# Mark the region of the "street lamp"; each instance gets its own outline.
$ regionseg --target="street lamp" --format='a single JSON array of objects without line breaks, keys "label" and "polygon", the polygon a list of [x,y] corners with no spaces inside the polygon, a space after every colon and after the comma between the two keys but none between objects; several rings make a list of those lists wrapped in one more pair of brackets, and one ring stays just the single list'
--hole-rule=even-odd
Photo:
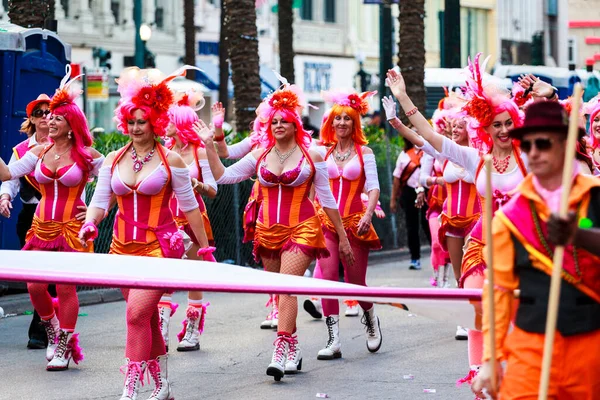
[{"label": "street lamp", "polygon": [[150,39],[152,35],[152,31],[151,27],[148,24],[144,23],[140,25],[139,31],[140,37],[143,42],[147,42]]},{"label": "street lamp", "polygon": [[155,61],[154,54],[147,49],[146,42],[151,38],[152,34],[152,30],[149,24],[144,23],[140,25],[139,32],[139,36],[142,42],[143,62],[143,68],[155,68]]}]

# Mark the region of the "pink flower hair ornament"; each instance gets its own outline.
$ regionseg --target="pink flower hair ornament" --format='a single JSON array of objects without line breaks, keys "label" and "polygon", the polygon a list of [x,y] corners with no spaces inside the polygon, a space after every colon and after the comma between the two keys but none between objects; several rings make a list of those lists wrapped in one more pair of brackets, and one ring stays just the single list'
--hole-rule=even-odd
[{"label": "pink flower hair ornament", "polygon": [[115,111],[115,119],[118,129],[123,133],[128,134],[127,122],[135,110],[142,110],[152,126],[155,134],[159,136],[164,136],[169,120],[166,114],[174,101],[173,93],[167,84],[175,78],[186,75],[187,70],[192,69],[201,70],[196,67],[185,65],[166,77],[159,69],[140,69],[136,67],[130,67],[123,70],[120,76],[116,81],[118,85],[117,90],[121,95],[121,99]]},{"label": "pink flower hair ornament", "polygon": [[369,107],[368,99],[378,93],[375,91],[369,91],[359,94],[352,89],[333,89],[335,90],[323,91],[321,92],[321,96],[327,103],[336,104],[353,108],[362,116],[366,115],[368,113]]}]

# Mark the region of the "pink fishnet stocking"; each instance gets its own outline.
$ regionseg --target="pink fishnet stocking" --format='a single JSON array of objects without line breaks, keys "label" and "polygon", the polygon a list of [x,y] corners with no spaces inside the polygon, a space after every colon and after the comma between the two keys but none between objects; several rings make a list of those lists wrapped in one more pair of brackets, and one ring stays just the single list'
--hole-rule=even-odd
[{"label": "pink fishnet stocking", "polygon": [[158,304],[164,292],[160,290],[130,289],[123,289],[123,294],[127,302],[127,308],[126,312],[127,326],[126,357],[135,362],[146,361],[157,357],[166,354],[164,341],[161,334],[160,330],[158,308]]},{"label": "pink fishnet stocking", "polygon": [[[56,285],[56,289],[58,301],[58,317],[61,329],[69,331],[74,331],[76,325],[79,308],[79,303],[75,285]],[[35,309],[43,320],[47,320],[53,317],[55,313],[52,302],[52,298],[48,292],[48,284],[40,283],[27,283],[31,301]]]},{"label": "pink fishnet stocking", "polygon": [[[299,276],[303,275],[313,259],[313,257],[307,255],[300,251],[283,251],[280,259],[266,258],[265,256],[262,260],[264,266],[267,271]],[[297,297],[286,295],[279,295],[279,299],[278,304],[279,308],[278,323],[278,332],[282,332],[291,335],[296,329],[296,321],[298,308],[297,301]]]},{"label": "pink fishnet stocking", "polygon": [[[339,277],[339,264],[340,260],[339,253],[339,242],[336,237],[332,237],[326,234],[326,244],[330,253],[330,257],[320,259],[318,262],[321,276],[315,276],[316,278],[334,281],[338,281]],[[366,286],[366,276],[369,250],[363,247],[352,245],[355,258],[355,262],[353,266],[349,268],[343,261],[344,271],[344,278],[346,282],[364,286]],[[339,315],[339,301],[335,299],[321,299],[323,310],[325,316],[335,315]],[[360,306],[364,310],[369,310],[373,304],[369,302],[359,301]]]}]

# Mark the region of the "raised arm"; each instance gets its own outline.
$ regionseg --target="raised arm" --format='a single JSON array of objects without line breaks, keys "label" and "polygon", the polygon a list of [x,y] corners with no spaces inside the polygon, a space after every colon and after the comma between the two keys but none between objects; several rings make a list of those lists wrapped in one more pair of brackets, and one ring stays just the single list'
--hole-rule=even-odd
[{"label": "raised arm", "polygon": [[412,124],[423,138],[427,140],[439,153],[442,149],[442,140],[443,136],[435,132],[427,120],[419,111],[407,94],[404,80],[401,74],[393,70],[388,70],[387,75],[386,82],[394,95],[398,100],[402,108]]},{"label": "raised arm", "polygon": [[34,171],[36,165],[40,154],[44,147],[40,145],[30,150],[20,159],[6,165],[4,161],[0,158],[0,180],[4,182],[14,179],[17,179]]},{"label": "raised arm", "polygon": [[202,184],[195,187],[194,188],[200,195],[204,195],[210,198],[215,198],[218,190],[217,184],[212,174],[205,149],[199,148],[197,154],[199,162],[199,166],[201,171],[202,177]]},{"label": "raised arm", "polygon": [[364,147],[363,146],[364,169],[366,178],[365,187],[368,197],[368,204],[364,215],[358,223],[358,234],[361,235],[367,233],[370,228],[373,214],[377,206],[380,194],[380,188],[378,178],[375,156],[370,148]]},{"label": "raised arm", "polygon": [[390,124],[401,136],[415,145],[415,146],[422,147],[424,143],[423,138],[414,131],[409,128],[402,123],[400,119],[396,115],[396,105],[395,100],[390,96],[386,96],[388,97],[383,97],[382,101],[387,120]]}]

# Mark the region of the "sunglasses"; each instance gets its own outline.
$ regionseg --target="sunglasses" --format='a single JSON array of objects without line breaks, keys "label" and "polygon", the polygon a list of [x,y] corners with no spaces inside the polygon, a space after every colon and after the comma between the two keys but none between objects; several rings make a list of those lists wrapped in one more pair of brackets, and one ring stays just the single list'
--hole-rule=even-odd
[{"label": "sunglasses", "polygon": [[38,118],[45,116],[47,116],[49,113],[50,115],[50,110],[47,110],[37,109],[32,112],[32,116]]},{"label": "sunglasses", "polygon": [[522,150],[526,153],[530,152],[534,146],[540,151],[546,151],[551,149],[555,141],[554,139],[548,138],[538,138],[533,140],[522,140],[520,146]]}]

